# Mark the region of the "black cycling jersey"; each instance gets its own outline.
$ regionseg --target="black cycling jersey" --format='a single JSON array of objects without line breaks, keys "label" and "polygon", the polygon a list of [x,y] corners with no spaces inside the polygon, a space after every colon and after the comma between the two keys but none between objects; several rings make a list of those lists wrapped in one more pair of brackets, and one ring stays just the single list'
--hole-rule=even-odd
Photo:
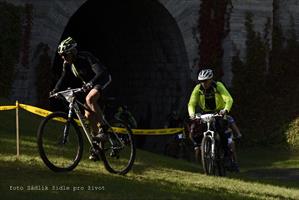
[{"label": "black cycling jersey", "polygon": [[93,86],[100,85],[102,86],[102,79],[103,79],[107,80],[107,76],[110,76],[108,72],[106,67],[102,64],[101,64],[99,60],[90,53],[85,51],[82,51],[77,54],[75,61],[71,64],[66,62],[63,63],[63,70],[60,78],[57,83],[55,87],[55,90],[60,90],[63,84],[64,85],[66,81],[70,79],[70,76],[74,76],[78,78],[82,81],[83,84],[87,83],[91,83]]},{"label": "black cycling jersey", "polygon": [[201,85],[201,88],[205,97],[205,104],[206,108],[210,110],[214,110],[216,109],[216,105],[215,94],[214,89],[216,88],[216,84],[214,81],[210,84],[212,84],[210,88],[206,89],[204,89]]}]

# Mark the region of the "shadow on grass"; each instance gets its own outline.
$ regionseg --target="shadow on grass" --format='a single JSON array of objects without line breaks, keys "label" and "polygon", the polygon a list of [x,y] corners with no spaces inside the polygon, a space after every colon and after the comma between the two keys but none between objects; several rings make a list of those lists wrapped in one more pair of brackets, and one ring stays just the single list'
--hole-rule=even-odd
[{"label": "shadow on grass", "polygon": [[[165,167],[165,168],[190,172],[202,173],[201,164],[197,164],[186,161],[184,161],[166,156],[160,155],[142,150],[137,148],[136,153],[136,160],[133,166],[134,173],[141,174],[148,170],[151,170],[157,168]],[[38,155],[37,142],[36,135],[32,136],[35,131],[30,131],[32,132],[27,132],[20,136],[20,155]],[[9,153],[13,155],[16,154],[16,140],[14,135],[8,134],[2,134],[2,137],[0,141],[0,146],[1,152]],[[84,152],[83,158],[87,158],[89,155],[89,148],[90,146],[86,139],[84,139],[84,147],[83,154]],[[174,163],[170,167],[169,163]]]},{"label": "shadow on grass", "polygon": [[[14,162],[0,162],[1,172],[1,179],[6,181],[1,181],[1,191],[4,190],[3,194],[9,197],[15,197],[27,199],[31,199],[38,193],[44,199],[48,199],[70,197],[74,199],[95,199],[101,197],[108,199],[192,199],[200,197],[203,199],[251,199],[245,195],[226,192],[219,194],[218,189],[197,188],[196,192],[191,188],[184,188],[172,182],[162,181],[154,181],[144,178],[142,175],[148,171],[159,169],[192,172],[202,175],[202,170],[201,165],[181,160],[144,151],[137,149],[136,162],[133,167],[132,174],[134,174],[134,179],[129,175],[124,177],[107,174],[90,173],[90,172],[76,169],[75,172],[63,174],[56,174],[51,172],[45,167],[28,165],[28,163]],[[299,187],[299,183],[288,179],[283,179],[272,171],[262,170],[279,161],[285,161],[290,159],[289,152],[277,150],[252,148],[245,150],[239,154],[241,170],[241,174],[227,174],[233,179],[238,179],[254,183],[258,182],[287,187]],[[32,156],[38,156],[36,145],[36,131],[41,118],[36,116],[31,120],[32,114],[24,114],[24,118],[22,118],[21,145],[21,155]],[[95,186],[100,184],[105,186],[105,190],[100,192],[90,191],[73,192],[67,191],[28,191],[12,192],[6,189],[10,185],[16,185],[20,184],[23,185],[52,185],[68,184],[72,186],[82,185],[86,187],[89,185]],[[15,155],[15,136],[11,128],[15,124],[11,124],[0,125],[1,131],[0,148],[2,153]],[[83,159],[88,157],[88,144],[85,142]],[[89,166],[83,162],[78,165],[84,168]],[[292,169],[294,173],[297,173],[296,169]],[[2,119],[7,119],[6,117],[2,116]],[[271,175],[261,175],[267,173]],[[287,172],[283,170],[282,174]],[[10,127],[8,132],[8,125]]]},{"label": "shadow on grass", "polygon": [[[235,178],[249,182],[257,182],[286,187],[299,188],[299,182],[295,180],[299,180],[299,169],[293,168],[294,169],[273,167],[269,169],[274,163],[279,161],[282,162],[290,159],[289,152],[280,150],[275,150],[280,153],[273,152],[273,150],[257,148],[249,149],[245,152],[241,152],[239,158],[240,156],[241,173],[237,174],[233,173],[227,173],[227,176],[231,178]],[[200,163],[194,163],[173,158],[137,149],[136,160],[132,169],[132,173],[141,175],[148,171],[164,169],[165,170],[172,170],[189,172],[198,173],[199,176],[203,174],[203,171]],[[39,156],[37,151],[36,138],[31,136],[22,136],[23,139],[21,143],[21,155],[32,156]],[[13,155],[15,154],[15,138],[9,135],[9,136],[4,135],[1,140],[1,152]],[[83,160],[89,156],[88,147],[88,143],[85,142]],[[78,166],[87,167],[88,169],[88,163],[86,166],[85,162],[81,161]],[[99,165],[103,165],[100,161]]]},{"label": "shadow on grass", "polygon": [[[240,153],[240,161],[241,173],[237,174],[231,174],[233,178],[237,178],[246,181],[256,182],[274,185],[285,187],[299,188],[299,161],[297,161],[292,164],[291,161],[294,157],[291,152],[285,149],[261,148],[249,148],[244,151]],[[298,168],[295,168],[297,164]]]},{"label": "shadow on grass", "polygon": [[[0,164],[1,168],[0,175],[2,179],[1,184],[1,197],[5,199],[33,199],[37,196],[41,199],[199,199],[256,199],[254,198],[248,197],[243,194],[231,193],[224,191],[220,193],[215,189],[202,188],[199,186],[195,188],[183,188],[180,184],[176,184],[172,182],[157,180],[159,181],[150,180],[129,176],[121,176],[102,173],[93,173],[82,170],[76,170],[70,173],[55,173],[40,167],[41,166],[27,165],[21,161],[5,162],[1,161]],[[43,188],[48,190],[41,191],[42,187]],[[22,191],[16,189],[24,188]],[[28,190],[31,188],[36,189],[37,190]],[[74,189],[80,190],[75,192]],[[101,190],[95,190],[96,188]]]},{"label": "shadow on grass", "polygon": [[[150,170],[148,169],[164,168],[176,170],[179,170],[187,172],[202,173],[201,163],[194,163],[170,157],[149,152],[139,149],[137,149],[136,160],[136,165],[134,165],[134,172],[137,173],[141,174],[145,171]],[[170,166],[169,163],[173,163]]]},{"label": "shadow on grass", "polygon": [[276,168],[272,169],[263,169],[249,170],[243,174],[246,178],[247,176],[247,180],[258,180],[261,182],[270,184],[274,184],[280,186],[288,187],[299,188],[299,181],[298,183],[299,177],[299,169],[297,168]]}]

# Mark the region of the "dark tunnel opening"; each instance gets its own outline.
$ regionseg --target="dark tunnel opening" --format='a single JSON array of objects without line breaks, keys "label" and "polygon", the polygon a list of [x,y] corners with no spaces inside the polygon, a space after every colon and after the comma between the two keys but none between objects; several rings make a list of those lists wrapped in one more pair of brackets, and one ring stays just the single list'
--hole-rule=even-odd
[{"label": "dark tunnel opening", "polygon": [[[108,93],[109,96],[114,96],[122,104],[126,105],[136,118],[139,128],[162,128],[165,122],[167,116],[173,109],[185,115],[187,100],[189,97],[190,74],[187,56],[182,36],[175,19],[171,16],[165,7],[157,1],[149,0],[145,0],[141,1],[135,0],[124,1],[120,0],[110,1],[99,1],[89,0],[81,6],[79,10],[71,17],[63,34],[61,40],[71,35],[78,43],[78,49],[89,51],[99,58],[103,64],[107,66],[112,76],[112,83]],[[54,70],[58,78],[61,71],[61,59],[56,55],[54,63]]]}]

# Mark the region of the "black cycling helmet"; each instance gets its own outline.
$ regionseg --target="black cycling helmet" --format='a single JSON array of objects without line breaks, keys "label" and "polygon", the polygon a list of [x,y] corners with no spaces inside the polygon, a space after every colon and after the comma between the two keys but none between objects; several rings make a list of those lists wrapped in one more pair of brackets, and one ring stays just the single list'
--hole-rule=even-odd
[{"label": "black cycling helmet", "polygon": [[58,53],[61,54],[65,53],[69,53],[74,49],[76,48],[77,44],[75,40],[74,40],[70,37],[68,37],[68,38],[62,41],[58,47]]}]

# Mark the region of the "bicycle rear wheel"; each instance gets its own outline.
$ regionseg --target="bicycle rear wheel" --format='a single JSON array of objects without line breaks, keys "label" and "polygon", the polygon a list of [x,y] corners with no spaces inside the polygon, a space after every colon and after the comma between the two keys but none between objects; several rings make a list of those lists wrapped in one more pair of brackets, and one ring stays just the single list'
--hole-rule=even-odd
[{"label": "bicycle rear wheel", "polygon": [[211,138],[206,136],[207,137],[203,137],[201,147],[201,156],[203,169],[205,174],[210,175],[215,175],[216,171],[216,167],[215,156],[212,155],[212,140]]},{"label": "bicycle rear wheel", "polygon": [[100,143],[101,151],[101,157],[103,161],[105,167],[110,173],[114,173],[123,175],[129,172],[132,167],[135,160],[136,149],[131,129],[122,121],[115,120],[109,124],[114,128],[109,128],[107,132],[108,134],[108,141],[102,142]]},{"label": "bicycle rear wheel", "polygon": [[80,131],[77,125],[72,118],[72,121],[67,121],[68,117],[66,113],[60,112],[56,112],[47,116],[41,123],[38,130],[37,140],[39,153],[43,161],[47,167],[56,172],[70,171],[74,169],[78,164],[81,159],[83,151],[83,139]]}]

